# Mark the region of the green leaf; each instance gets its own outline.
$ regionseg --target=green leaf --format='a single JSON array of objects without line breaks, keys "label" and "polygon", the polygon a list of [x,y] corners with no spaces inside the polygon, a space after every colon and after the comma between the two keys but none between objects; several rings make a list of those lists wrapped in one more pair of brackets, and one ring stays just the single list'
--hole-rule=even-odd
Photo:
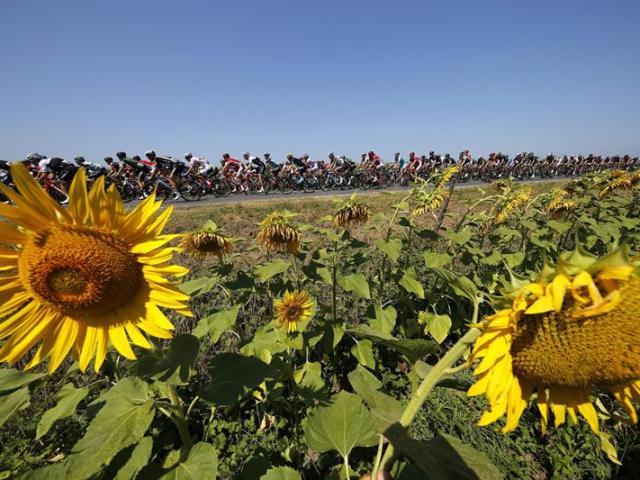
[{"label": "green leaf", "polygon": [[381,306],[377,305],[375,307],[375,317],[370,323],[370,325],[373,329],[386,334],[390,334],[395,326],[397,317],[397,312],[395,308],[390,305],[383,309]]},{"label": "green leaf", "polygon": [[153,445],[153,438],[148,436],[142,438],[138,444],[136,445],[127,461],[119,470],[114,480],[127,480],[134,479],[139,472],[147,465],[151,456]]},{"label": "green leaf", "polygon": [[383,239],[378,239],[375,243],[376,247],[383,252],[394,262],[396,262],[400,256],[402,249],[402,241],[396,238],[392,238],[387,242]]},{"label": "green leaf", "polygon": [[424,252],[423,255],[424,260],[427,266],[430,267],[440,268],[446,266],[451,261],[451,257],[447,253],[429,252]]},{"label": "green leaf", "polygon": [[276,329],[271,325],[266,325],[257,329],[252,340],[240,349],[241,353],[258,357],[269,364],[271,355],[285,351],[287,347],[284,342],[285,337],[280,329]]},{"label": "green leaf", "polygon": [[348,457],[353,448],[357,446],[368,447],[377,444],[377,435],[371,424],[371,415],[357,395],[343,391],[332,397],[330,405],[325,407],[317,407],[313,409],[304,426],[305,440],[310,448],[321,453],[336,449],[343,457]]},{"label": "green leaf", "polygon": [[143,353],[133,367],[136,375],[175,385],[180,385],[188,382],[192,365],[194,364],[199,352],[200,342],[195,336],[187,334],[181,334],[173,338],[168,348],[157,351],[147,351]]},{"label": "green leaf", "polygon": [[501,473],[484,454],[477,451],[451,435],[440,434],[430,441],[416,441],[409,436],[404,427],[397,423],[386,430],[385,435],[397,450],[410,458],[423,472],[427,480],[447,480],[451,479],[462,480],[496,480],[504,478]]},{"label": "green leaf", "polygon": [[265,474],[260,477],[260,480],[301,480],[301,477],[299,473],[289,467],[283,466],[285,467],[275,467],[268,470]]},{"label": "green leaf", "polygon": [[198,323],[192,332],[192,334],[198,338],[202,338],[208,334],[212,343],[217,342],[224,332],[231,327],[235,325],[241,305],[237,304],[229,309],[220,311],[200,319]]},{"label": "green leaf", "polygon": [[0,371],[0,393],[14,390],[23,386],[27,385],[44,376],[43,374],[34,374],[24,373],[19,370],[11,368],[2,368]]},{"label": "green leaf", "polygon": [[0,427],[15,413],[28,407],[30,402],[30,397],[29,388],[26,386],[10,393],[6,393],[0,397]]},{"label": "green leaf", "polygon": [[269,279],[279,274],[284,272],[290,268],[292,264],[291,262],[283,259],[277,259],[268,263],[256,266],[255,268],[255,272],[261,282],[265,282]]},{"label": "green leaf", "polygon": [[235,404],[272,374],[274,368],[255,357],[249,357],[233,353],[221,353],[212,358],[208,366],[210,375],[212,380],[201,388],[200,396],[208,402],[218,406],[230,406]]},{"label": "green leaf", "polygon": [[366,299],[370,299],[370,292],[369,285],[365,276],[360,273],[356,273],[345,276],[338,272],[337,277],[338,284],[346,291],[351,292],[355,292],[360,296]]},{"label": "green leaf", "polygon": [[178,463],[176,467],[161,477],[161,480],[215,480],[217,476],[218,460],[218,455],[217,451],[213,445],[203,442],[199,442],[194,445],[189,452],[187,459],[184,462]]},{"label": "green leaf", "polygon": [[429,269],[445,280],[448,285],[457,295],[465,297],[475,302],[476,300],[477,289],[474,283],[466,277],[461,277],[447,270],[440,268],[433,268],[429,267]]},{"label": "green leaf", "polygon": [[382,433],[392,424],[399,421],[404,409],[403,405],[396,399],[386,394],[381,391],[382,383],[375,376],[362,366],[358,365],[355,370],[348,374],[349,381],[355,392],[362,398],[369,408],[371,412],[372,419],[376,427],[377,432]]},{"label": "green leaf", "polygon": [[367,339],[363,340],[355,340],[355,344],[351,347],[351,354],[358,360],[359,364],[373,369],[375,368],[375,360],[372,347],[372,342]]},{"label": "green leaf", "polygon": [[425,298],[424,289],[422,285],[417,278],[417,274],[414,268],[411,267],[406,269],[402,277],[398,283],[407,291],[415,294],[418,298],[423,299]]},{"label": "green leaf", "polygon": [[293,376],[295,383],[302,387],[316,391],[325,387],[325,384],[322,378],[320,362],[305,362],[305,364],[294,372]]},{"label": "green leaf", "polygon": [[150,397],[141,402],[141,398],[148,397],[148,385],[139,379],[130,377],[121,381],[109,390],[109,394],[101,397],[107,400],[91,422],[84,436],[74,446],[64,465],[68,479],[86,479],[96,474],[115,457],[118,452],[140,441],[149,427],[155,415],[154,401]]},{"label": "green leaf", "polygon": [[89,392],[89,387],[75,388],[73,384],[69,383],[64,385],[57,395],[58,403],[52,408],[45,412],[37,426],[36,433],[36,439],[42,438],[48,432],[56,420],[68,417],[74,414],[78,404],[86,397]]},{"label": "green leaf", "polygon": [[458,232],[451,230],[447,230],[443,235],[450,240],[455,244],[460,246],[468,242],[471,238],[472,234],[471,230],[465,227],[464,229]]},{"label": "green leaf", "polygon": [[434,353],[439,350],[439,345],[431,340],[421,339],[398,339],[388,334],[384,334],[371,328],[367,325],[359,325],[347,330],[360,338],[366,338],[371,340],[375,343],[381,344],[393,349],[405,356],[413,363],[428,354]]},{"label": "green leaf", "polygon": [[452,321],[449,315],[443,314],[443,315],[423,311],[419,313],[418,322],[425,325],[425,333],[430,334],[440,345],[446,338],[452,325]]},{"label": "green leaf", "polygon": [[215,276],[213,277],[202,277],[190,280],[183,283],[179,285],[179,289],[185,293],[193,297],[210,292],[219,282],[219,277]]}]

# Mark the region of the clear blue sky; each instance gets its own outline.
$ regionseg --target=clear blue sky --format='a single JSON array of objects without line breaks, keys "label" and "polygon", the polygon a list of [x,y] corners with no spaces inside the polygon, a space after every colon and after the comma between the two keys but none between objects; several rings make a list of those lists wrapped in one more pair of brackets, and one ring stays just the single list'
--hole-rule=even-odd
[{"label": "clear blue sky", "polygon": [[34,151],[68,158],[79,153],[94,161],[122,149],[134,155],[153,147],[157,152],[179,156],[188,150],[217,160],[224,150],[236,155],[246,150],[256,153],[270,151],[279,159],[288,151],[324,157],[330,150],[355,156],[362,151],[375,148],[388,161],[394,151],[459,151],[466,147],[476,154],[499,150],[511,153],[529,149],[541,153],[640,152],[640,1],[536,1],[494,0],[389,1],[359,0],[290,1],[40,0],[0,0],[0,158],[15,159]]}]

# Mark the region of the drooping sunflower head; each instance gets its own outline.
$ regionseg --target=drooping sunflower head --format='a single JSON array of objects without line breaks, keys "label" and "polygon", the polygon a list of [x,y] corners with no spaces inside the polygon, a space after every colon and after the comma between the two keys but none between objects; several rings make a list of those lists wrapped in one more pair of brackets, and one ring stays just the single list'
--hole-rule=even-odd
[{"label": "drooping sunflower head", "polygon": [[340,203],[338,210],[334,213],[334,223],[339,227],[347,229],[359,226],[368,222],[370,218],[370,210],[366,205],[356,200],[355,194],[351,196],[350,200]]},{"label": "drooping sunflower head", "polygon": [[569,192],[563,189],[559,189],[552,194],[546,208],[551,215],[552,218],[557,219],[570,212],[575,210],[577,207],[577,203],[569,198]]},{"label": "drooping sunflower head", "polygon": [[258,243],[267,251],[286,252],[290,252],[294,253],[299,251],[300,245],[301,235],[298,229],[293,225],[291,220],[296,214],[284,210],[274,212],[268,215],[260,223],[260,230],[257,236]]},{"label": "drooping sunflower head", "polygon": [[617,191],[631,188],[633,184],[631,175],[624,171],[613,171],[609,173],[609,177],[600,190],[598,194],[599,197],[602,198],[606,197]]},{"label": "drooping sunflower head", "polygon": [[196,231],[185,234],[182,238],[181,248],[195,258],[203,258],[212,255],[221,258],[230,254],[233,252],[233,240],[223,234],[214,222],[208,220],[202,228]]},{"label": "drooping sunflower head", "polygon": [[435,185],[435,189],[438,190],[443,189],[446,185],[453,177],[457,173],[459,169],[458,165],[452,165],[442,172],[436,181]]},{"label": "drooping sunflower head", "polygon": [[282,298],[275,300],[274,305],[275,317],[285,331],[289,332],[302,331],[315,312],[315,302],[306,291],[296,291],[290,292],[286,291]]},{"label": "drooping sunflower head", "polygon": [[474,374],[479,377],[469,391],[469,395],[485,394],[490,405],[480,420],[480,425],[487,425],[506,415],[505,432],[514,430],[534,391],[544,430],[547,426],[549,411],[553,412],[556,427],[564,423],[568,413],[575,422],[580,414],[595,432],[599,431],[598,417],[590,398],[591,394],[601,390],[610,391],[627,411],[632,422],[637,422],[637,415],[631,400],[640,401],[640,278],[622,250],[618,250],[600,260],[579,250],[562,255],[556,266],[545,268],[536,282],[523,282],[506,298],[509,302],[506,307],[487,317],[480,327],[482,331],[473,348],[471,359],[477,362]]},{"label": "drooping sunflower head", "polygon": [[1,191],[12,201],[13,205],[0,205],[0,215],[8,221],[0,221],[0,237],[6,246],[0,248],[0,339],[5,339],[0,351],[0,362],[14,363],[29,354],[31,359],[26,368],[32,368],[49,357],[49,372],[55,371],[71,350],[83,372],[93,358],[96,371],[100,368],[111,345],[125,358],[135,359],[131,343],[143,348],[153,347],[145,335],[170,339],[173,326],[159,307],[171,308],[185,315],[191,315],[186,303],[189,297],[178,290],[168,277],[184,276],[188,270],[183,267],[169,264],[177,248],[165,246],[177,235],[161,235],[162,231],[171,214],[171,207],[154,216],[162,204],[152,195],[127,214],[115,186],[105,192],[103,176],[97,180],[91,190],[87,192],[85,171],[80,168],[71,185],[69,208],[64,209],[48,196],[20,164],[12,166],[12,174],[19,194],[0,184]]},{"label": "drooping sunflower head", "polygon": [[513,181],[510,179],[500,179],[493,181],[491,184],[491,188],[499,192],[504,192],[513,188]]},{"label": "drooping sunflower head", "polygon": [[532,192],[530,188],[526,187],[515,190],[506,190],[505,196],[497,203],[487,224],[487,228],[496,226],[503,223],[519,208],[524,205],[530,200]]}]

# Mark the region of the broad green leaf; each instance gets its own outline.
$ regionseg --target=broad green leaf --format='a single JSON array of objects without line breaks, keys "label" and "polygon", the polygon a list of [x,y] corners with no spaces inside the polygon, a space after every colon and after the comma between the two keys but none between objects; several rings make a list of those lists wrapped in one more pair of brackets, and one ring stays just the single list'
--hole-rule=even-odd
[{"label": "broad green leaf", "polygon": [[472,301],[476,301],[477,288],[472,281],[465,277],[461,277],[445,269],[439,268],[433,268],[429,267],[429,269],[444,279],[449,287],[458,295],[466,297]]},{"label": "broad green leaf", "polygon": [[36,433],[36,439],[42,438],[48,432],[56,420],[68,417],[74,414],[78,404],[84,399],[89,392],[89,387],[75,388],[73,384],[69,383],[64,385],[57,395],[58,403],[53,407],[45,412],[37,426]]},{"label": "broad green leaf", "polygon": [[[68,479],[86,479],[96,474],[115,457],[118,452],[140,441],[149,427],[155,415],[154,401],[150,398],[142,402],[137,399],[148,395],[148,386],[139,380],[130,382],[128,377],[114,386],[110,391],[111,395],[106,396],[106,401],[89,425],[86,433],[74,446],[64,465]],[[132,397],[126,394],[137,388],[139,388]],[[118,388],[120,383],[124,384],[122,388]]]},{"label": "broad green leaf", "polygon": [[400,256],[402,249],[402,241],[396,238],[392,238],[387,242],[383,239],[378,239],[375,243],[376,247],[381,251],[385,253],[393,262],[396,262]]},{"label": "broad green leaf", "polygon": [[495,266],[500,264],[503,258],[503,254],[497,249],[494,249],[492,253],[490,255],[482,257],[480,261],[484,264],[487,265],[491,266]]},{"label": "broad green leaf", "polygon": [[369,285],[365,276],[360,273],[356,273],[345,276],[338,272],[337,277],[338,284],[346,291],[356,293],[360,296],[366,299],[370,299],[370,292]]},{"label": "broad green leaf", "polygon": [[235,325],[241,305],[237,304],[229,309],[217,312],[201,319],[200,320],[192,332],[192,334],[198,338],[202,338],[208,334],[212,343],[217,342],[224,332],[231,327]]},{"label": "broad green leaf", "polygon": [[211,359],[208,367],[211,378],[210,382],[201,387],[200,396],[208,402],[217,406],[230,406],[235,404],[272,374],[274,369],[269,365],[254,357],[249,357],[233,353],[220,353]]},{"label": "broad green leaf", "polygon": [[418,298],[423,299],[425,298],[424,289],[422,285],[417,278],[417,274],[414,268],[411,267],[406,269],[402,277],[398,283],[407,291],[415,294]]},{"label": "broad green leaf", "polygon": [[138,376],[149,378],[159,381],[175,385],[184,384],[188,382],[192,366],[195,362],[199,351],[200,343],[195,336],[187,334],[181,334],[173,338],[168,348],[156,351],[148,351],[143,354],[134,365],[134,370]]},{"label": "broad green leaf", "polygon": [[217,476],[218,460],[218,455],[217,451],[213,445],[203,442],[199,442],[194,445],[189,452],[187,459],[183,462],[177,464],[172,470],[161,477],[161,480],[215,480]]},{"label": "broad green leaf", "polygon": [[411,459],[423,472],[427,480],[448,480],[452,479],[461,480],[496,480],[504,478],[500,472],[484,454],[465,444],[457,438],[444,434],[440,434],[430,441],[418,441],[411,438],[405,428],[396,423],[386,430],[385,435],[396,449]]},{"label": "broad green leaf", "polygon": [[373,369],[375,368],[375,360],[372,347],[372,343],[369,339],[359,340],[355,340],[355,344],[351,347],[351,354],[358,360],[359,364]]},{"label": "broad green leaf", "polygon": [[571,228],[571,223],[569,222],[562,222],[551,219],[548,219],[545,223],[559,234],[561,234],[565,232],[570,228]]},{"label": "broad green leaf", "polygon": [[138,444],[136,445],[126,463],[118,471],[115,480],[129,480],[134,478],[148,463],[151,456],[153,445],[153,438],[148,436],[142,438]]},{"label": "broad green leaf", "polygon": [[241,353],[258,357],[267,363],[271,363],[266,358],[270,359],[273,354],[279,353],[285,351],[287,347],[284,342],[285,337],[280,329],[276,329],[271,325],[268,325],[258,328],[252,340],[240,349]]},{"label": "broad green leaf", "polygon": [[357,395],[343,391],[332,397],[330,405],[325,407],[317,407],[313,409],[304,426],[305,440],[310,448],[321,453],[336,449],[343,457],[348,457],[353,448],[357,446],[367,447],[377,444],[377,435],[371,424],[371,415]]},{"label": "broad green leaf", "polygon": [[398,339],[388,334],[384,334],[371,328],[367,325],[359,325],[347,330],[360,338],[366,338],[371,340],[375,343],[381,344],[393,349],[405,356],[413,363],[428,354],[434,353],[439,350],[439,345],[431,340],[421,339]]},{"label": "broad green leaf", "polygon": [[0,393],[14,390],[23,386],[27,385],[44,376],[43,374],[37,374],[25,373],[19,370],[11,368],[0,368]]},{"label": "broad green leaf", "polygon": [[255,268],[255,272],[261,282],[265,282],[269,279],[279,274],[284,272],[290,268],[292,264],[291,262],[283,259],[277,259],[268,263],[256,266]]},{"label": "broad green leaf", "polygon": [[260,480],[301,480],[302,478],[299,473],[289,467],[283,466],[285,467],[274,467],[268,470],[265,474],[260,477]]},{"label": "broad green leaf", "polygon": [[216,276],[212,277],[202,277],[190,280],[183,283],[179,285],[179,289],[185,293],[193,297],[210,292],[219,282],[220,278]]},{"label": "broad green leaf", "polygon": [[325,384],[322,378],[320,362],[305,362],[305,364],[294,372],[293,376],[295,383],[304,388],[307,388],[313,390],[319,390],[325,387]]},{"label": "broad green leaf", "polygon": [[375,318],[371,320],[370,325],[373,329],[386,334],[390,334],[395,326],[397,317],[397,313],[396,309],[392,306],[387,306],[384,310],[381,306],[377,305],[375,307]]},{"label": "broad green leaf", "polygon": [[382,433],[392,424],[399,421],[404,409],[403,405],[399,401],[387,394],[381,391],[382,383],[371,373],[360,365],[354,370],[348,374],[349,381],[355,392],[362,398],[369,408],[377,432]]},{"label": "broad green leaf", "polygon": [[452,325],[452,321],[448,314],[437,314],[430,312],[420,311],[418,321],[425,326],[425,333],[430,334],[440,345],[446,338]]},{"label": "broad green leaf", "polygon": [[427,266],[430,267],[440,268],[446,266],[451,261],[451,257],[447,253],[429,252],[424,252],[423,255],[424,260]]},{"label": "broad green leaf", "polygon": [[459,246],[464,244],[468,242],[471,238],[472,234],[471,230],[465,227],[461,230],[457,232],[454,230],[447,230],[444,235],[455,244]]},{"label": "broad green leaf", "polygon": [[0,427],[15,413],[28,407],[30,402],[30,397],[29,388],[26,386],[20,389],[0,396]]}]

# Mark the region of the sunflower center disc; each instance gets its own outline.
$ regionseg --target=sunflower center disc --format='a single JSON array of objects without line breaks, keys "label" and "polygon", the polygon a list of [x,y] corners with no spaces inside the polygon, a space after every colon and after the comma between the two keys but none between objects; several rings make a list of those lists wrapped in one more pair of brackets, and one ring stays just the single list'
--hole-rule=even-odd
[{"label": "sunflower center disc", "polygon": [[302,312],[302,308],[298,305],[295,305],[295,304],[288,307],[286,313],[286,318],[290,321],[295,321],[300,317]]},{"label": "sunflower center disc", "polygon": [[141,266],[129,251],[128,245],[118,240],[110,234],[80,227],[65,228],[55,227],[30,238],[21,253],[19,261],[19,271],[24,287],[33,293],[38,300],[65,314],[76,315],[101,313],[112,310],[123,305],[138,291],[143,279]]},{"label": "sunflower center disc", "polygon": [[620,385],[640,378],[640,291],[640,279],[633,277],[621,289],[621,301],[613,311],[586,319],[571,318],[571,306],[557,314],[526,315],[521,318],[511,348],[515,376],[538,385],[583,388]]}]

